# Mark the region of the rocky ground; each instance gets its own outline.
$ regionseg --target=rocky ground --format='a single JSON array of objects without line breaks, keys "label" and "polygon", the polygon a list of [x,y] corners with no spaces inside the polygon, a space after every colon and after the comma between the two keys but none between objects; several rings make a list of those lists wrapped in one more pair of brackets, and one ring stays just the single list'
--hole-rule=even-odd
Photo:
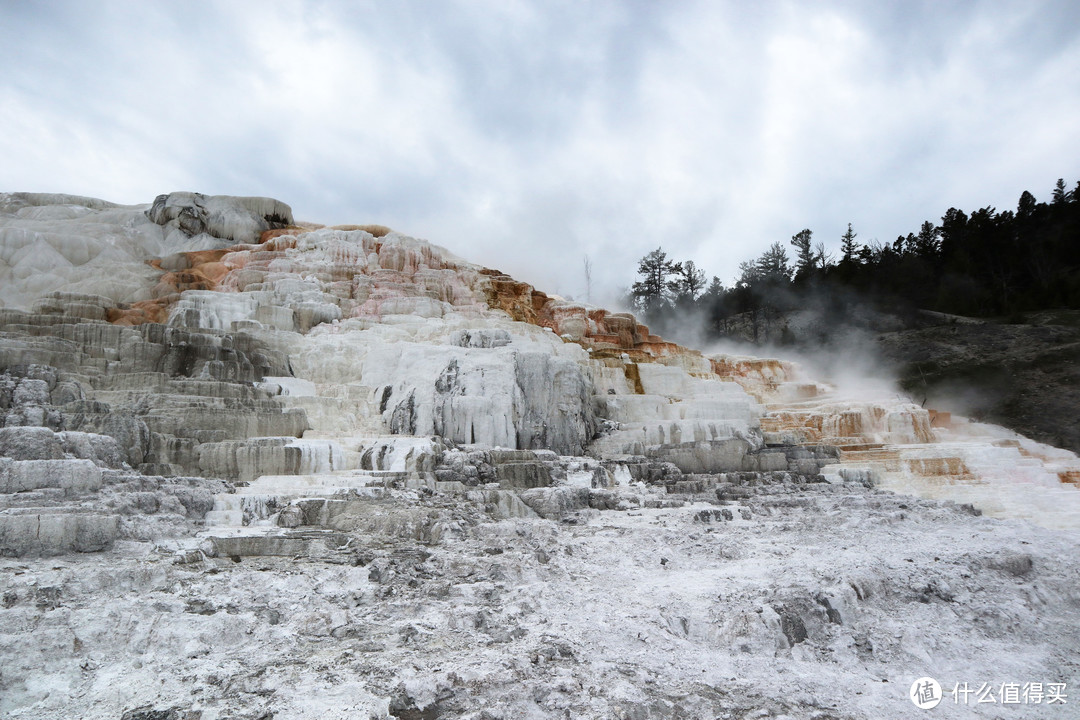
[{"label": "rocky ground", "polygon": [[[907,694],[913,679],[931,675],[945,687],[1005,683],[1080,683],[1080,564],[1070,535],[978,516],[966,507],[917,499],[852,485],[780,483],[726,489],[728,500],[688,498],[682,507],[571,511],[560,520],[493,520],[478,506],[436,493],[398,492],[374,503],[369,512],[439,513],[454,520],[438,542],[418,542],[408,533],[351,535],[346,544],[319,557],[209,557],[165,544],[121,543],[106,553],[39,560],[3,559],[1,713],[10,718],[469,718],[854,718],[919,717]],[[947,693],[936,717],[1075,718],[1072,705],[955,702]]]}]

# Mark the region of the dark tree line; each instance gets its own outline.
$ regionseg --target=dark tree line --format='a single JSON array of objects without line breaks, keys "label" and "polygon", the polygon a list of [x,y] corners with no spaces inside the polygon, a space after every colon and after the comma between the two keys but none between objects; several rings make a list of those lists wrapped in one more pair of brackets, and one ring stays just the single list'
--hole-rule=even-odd
[{"label": "dark tree line", "polygon": [[739,264],[739,276],[732,287],[725,287],[716,276],[706,285],[704,272],[689,261],[673,261],[659,248],[642,258],[631,294],[637,311],[662,334],[695,317],[708,337],[729,335],[734,322],[752,329],[753,339],[784,313],[807,306],[810,301],[832,303],[839,314],[854,304],[868,304],[893,312],[920,309],[970,316],[993,317],[1051,308],[1080,308],[1080,183],[1070,191],[1063,180],[1058,180],[1049,202],[1040,202],[1028,191],[1021,194],[1016,211],[984,207],[969,214],[953,207],[945,212],[939,224],[924,222],[918,231],[888,243],[873,241],[864,245],[850,224],[840,239],[840,258],[834,258],[807,228],[795,234],[787,244],[776,242],[758,258]]}]

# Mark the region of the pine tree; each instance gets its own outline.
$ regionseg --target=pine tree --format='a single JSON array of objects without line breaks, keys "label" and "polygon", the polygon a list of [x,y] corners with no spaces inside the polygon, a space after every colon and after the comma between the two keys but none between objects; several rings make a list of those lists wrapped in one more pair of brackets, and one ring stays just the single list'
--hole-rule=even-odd
[{"label": "pine tree", "polygon": [[648,315],[663,308],[669,303],[670,295],[669,277],[676,272],[679,265],[669,260],[667,254],[659,247],[655,250],[650,252],[639,261],[638,275],[642,278],[633,284],[631,291],[638,309]]},{"label": "pine tree", "polygon": [[777,281],[790,282],[792,273],[786,250],[780,242],[774,242],[767,251],[760,256],[756,262],[759,278],[769,281]]},{"label": "pine tree", "polygon": [[741,261],[738,267],[740,274],[736,284],[743,287],[748,287],[754,285],[761,277],[759,266],[757,261]]},{"label": "pine tree", "polygon": [[713,298],[721,297],[726,291],[721,280],[720,280],[718,276],[713,276],[704,294],[706,296]]},{"label": "pine tree", "polygon": [[1052,195],[1052,204],[1056,205],[1063,204],[1069,201],[1071,198],[1072,193],[1066,190],[1063,178],[1059,178],[1056,183]]},{"label": "pine tree", "polygon": [[[936,254],[939,248],[939,243],[940,229],[936,227],[930,221],[925,221],[921,226],[919,234],[914,239],[914,248],[916,253],[923,257],[928,257]],[[911,242],[909,234],[909,248]]]},{"label": "pine tree", "polygon": [[696,301],[705,289],[705,272],[697,267],[692,260],[676,264],[674,269],[675,277],[671,282],[671,288],[678,300],[685,303]]},{"label": "pine tree", "polygon": [[859,245],[855,240],[858,234],[853,231],[852,225],[849,221],[847,231],[841,236],[841,250],[843,262],[853,262],[856,256],[859,252]]},{"label": "pine tree", "polygon": [[791,245],[797,248],[797,274],[803,275],[811,271],[815,264],[815,255],[813,250],[811,241],[812,231],[808,229],[804,229],[792,237],[791,241]]},{"label": "pine tree", "polygon": [[1025,190],[1020,197],[1018,204],[1017,216],[1026,219],[1034,215],[1037,204],[1035,197],[1029,192]]}]

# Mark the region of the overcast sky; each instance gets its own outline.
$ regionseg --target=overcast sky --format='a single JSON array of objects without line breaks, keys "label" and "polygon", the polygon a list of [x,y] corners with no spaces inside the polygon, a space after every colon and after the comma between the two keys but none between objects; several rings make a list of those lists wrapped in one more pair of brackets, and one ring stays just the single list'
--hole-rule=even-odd
[{"label": "overcast sky", "polygon": [[952,207],[1012,209],[1025,188],[1046,201],[1058,176],[1073,186],[1080,177],[1080,4],[1074,0],[1005,2],[587,2],[446,2],[31,2],[0,0],[0,191],[66,192],[137,204],[172,190],[275,197],[290,204],[297,218],[330,224],[376,222],[433,241],[474,262],[502,269],[545,290],[584,299],[583,257],[593,260],[594,299],[633,281],[638,258],[658,246],[730,283],[739,264],[806,227],[833,249],[850,221],[861,240],[892,241]]}]

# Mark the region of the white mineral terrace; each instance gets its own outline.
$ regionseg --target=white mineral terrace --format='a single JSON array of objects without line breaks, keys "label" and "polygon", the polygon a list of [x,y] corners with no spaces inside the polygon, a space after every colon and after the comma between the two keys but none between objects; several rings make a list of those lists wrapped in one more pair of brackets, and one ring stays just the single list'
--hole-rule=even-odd
[{"label": "white mineral terrace", "polygon": [[[420,240],[384,230],[295,226],[288,206],[273,200],[175,193],[132,208],[77,196],[0,194],[0,699],[0,716],[194,720],[234,718],[462,718],[884,718],[912,716],[906,688],[924,674],[951,681],[1079,683],[1075,541],[1080,535],[1080,458],[995,427],[937,415],[894,393],[845,395],[787,361],[726,355],[707,357],[656,338],[629,315],[563,302]],[[984,717],[1077,717],[1071,705],[1026,715],[990,707]],[[970,709],[941,704],[939,716],[964,719]]]}]

